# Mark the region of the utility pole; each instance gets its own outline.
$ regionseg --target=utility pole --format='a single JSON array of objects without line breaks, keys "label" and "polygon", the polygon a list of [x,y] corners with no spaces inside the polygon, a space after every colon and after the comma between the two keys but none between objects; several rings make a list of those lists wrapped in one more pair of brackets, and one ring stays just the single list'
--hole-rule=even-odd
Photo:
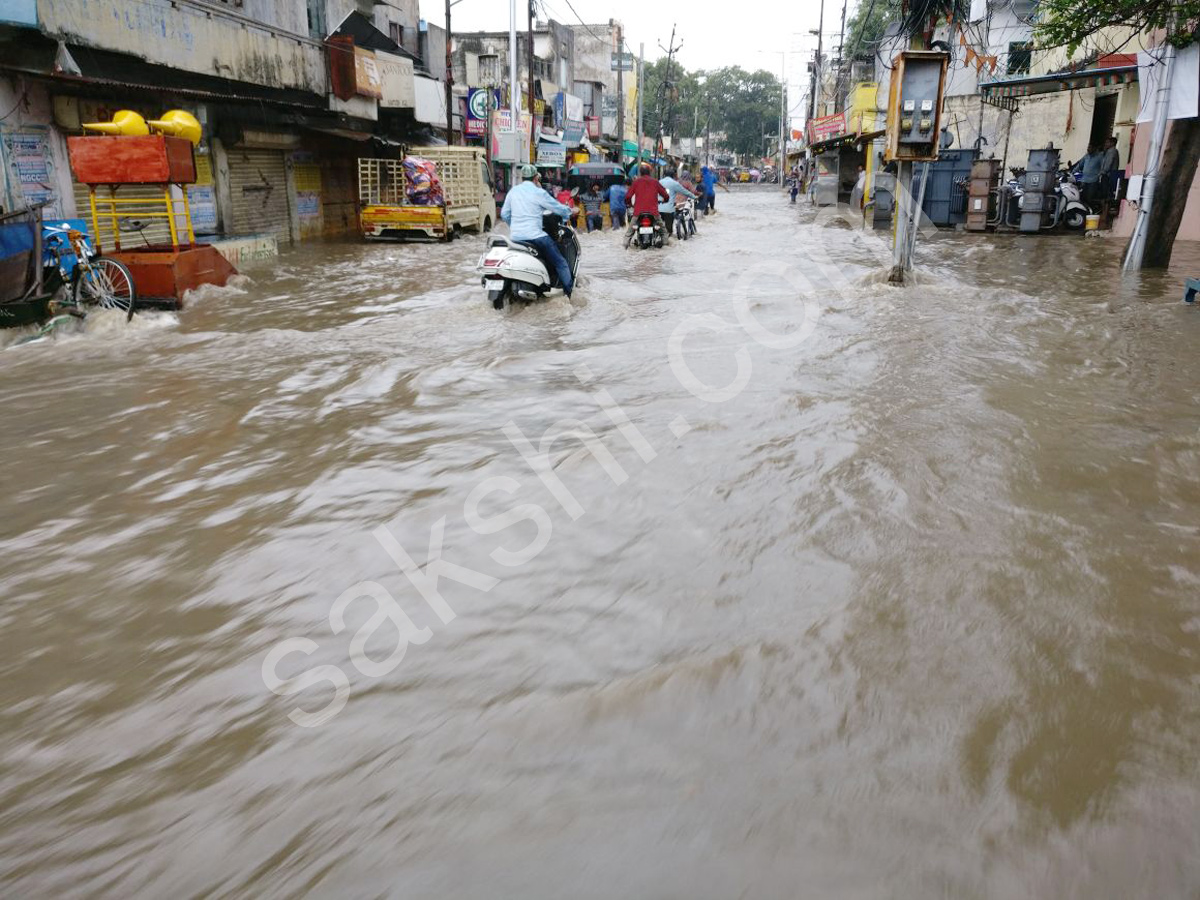
[{"label": "utility pole", "polygon": [[[534,0],[529,0],[528,14],[529,16],[527,38],[528,98],[528,107],[533,118],[535,114],[534,89],[534,73],[533,69],[534,51],[533,39],[535,10],[534,5]],[[536,161],[536,144],[531,136],[531,162]],[[539,123],[534,121],[534,128],[540,131]]]},{"label": "utility pole", "polygon": [[625,97],[623,73],[625,53],[623,35],[623,27],[622,23],[616,23],[617,63],[617,90],[618,98],[617,120],[618,164],[624,166],[625,116]]},{"label": "utility pole", "polygon": [[659,117],[657,133],[655,143],[655,152],[657,153],[664,136],[664,128],[665,120],[669,122],[670,114],[669,102],[664,110],[664,93],[670,81],[672,73],[672,63],[673,55],[677,48],[674,43],[676,27],[674,23],[668,48],[659,48],[667,51],[665,75],[660,85],[658,104]]},{"label": "utility pole", "polygon": [[639,59],[637,89],[637,159],[639,167],[642,159],[642,146],[644,138],[644,121],[643,117],[644,105],[643,97],[644,91],[644,43],[639,44]]},{"label": "utility pole", "polygon": [[446,40],[445,63],[446,70],[445,77],[445,91],[446,113],[445,138],[447,146],[453,145],[453,83],[452,50],[451,11],[452,0],[445,0],[445,18]]},{"label": "utility pole", "polygon": [[784,170],[786,163],[786,127],[787,107],[786,66],[786,52],[781,52],[781,108],[779,154],[779,165],[777,171],[780,187],[784,188]]},{"label": "utility pole", "polygon": [[820,2],[819,23],[817,35],[818,41],[814,71],[815,76],[812,103],[812,111],[811,118],[816,120],[819,107],[819,100],[822,89],[822,78],[821,74],[822,60],[822,55],[824,0]]},{"label": "utility pole", "polygon": [[516,0],[510,0],[509,59],[510,79],[509,86],[510,136],[512,159],[509,188],[515,187],[518,168],[516,149],[519,144],[517,136],[520,130],[520,117],[521,95],[517,74]]},{"label": "utility pole", "polygon": [[[1166,134],[1175,55],[1175,46],[1165,41],[1161,51],[1153,125],[1153,129],[1147,155],[1141,194],[1136,220],[1123,265],[1123,271],[1134,271],[1142,268],[1149,218],[1153,205]],[[1167,31],[1168,35],[1176,23],[1177,17],[1173,12]]]},{"label": "utility pole", "polygon": [[711,89],[706,80],[706,120],[705,143],[705,155],[706,165],[711,166],[711,108],[712,104]]},{"label": "utility pole", "polygon": [[844,52],[845,25],[847,9],[847,0],[844,0],[841,17],[841,25],[838,54],[839,64],[837,74],[835,78],[835,112],[841,112],[845,108],[843,92],[843,87],[847,62]]}]

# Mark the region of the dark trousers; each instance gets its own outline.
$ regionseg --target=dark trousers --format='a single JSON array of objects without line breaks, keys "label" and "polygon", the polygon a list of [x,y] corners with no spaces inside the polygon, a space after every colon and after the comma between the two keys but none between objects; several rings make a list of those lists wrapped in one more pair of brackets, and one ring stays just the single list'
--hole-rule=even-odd
[{"label": "dark trousers", "polygon": [[706,194],[706,202],[708,210],[715,211],[715,191]]},{"label": "dark trousers", "polygon": [[589,233],[595,230],[601,230],[603,226],[603,215],[600,213],[590,213],[586,215],[587,232]]},{"label": "dark trousers", "polygon": [[668,236],[672,235],[674,226],[675,214],[674,212],[660,212],[660,216],[663,221],[666,232]]},{"label": "dark trousers", "polygon": [[555,269],[560,284],[567,296],[571,295],[573,287],[573,280],[570,268],[566,260],[552,239],[545,234],[537,238],[524,240],[520,242],[536,248],[544,260],[549,262]]},{"label": "dark trousers", "polygon": [[614,209],[610,209],[613,230],[619,227],[624,227],[626,223],[626,212],[625,208],[618,208]]}]

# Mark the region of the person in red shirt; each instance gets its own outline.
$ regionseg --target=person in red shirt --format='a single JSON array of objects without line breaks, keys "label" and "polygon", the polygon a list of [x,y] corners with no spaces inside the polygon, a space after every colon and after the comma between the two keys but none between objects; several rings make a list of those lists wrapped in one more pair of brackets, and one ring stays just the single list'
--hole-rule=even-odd
[{"label": "person in red shirt", "polygon": [[626,204],[632,208],[626,240],[626,247],[637,227],[638,220],[642,214],[652,215],[658,228],[664,228],[658,209],[659,202],[669,200],[670,195],[658,180],[652,177],[650,165],[643,163],[639,168],[639,174],[627,191]]}]

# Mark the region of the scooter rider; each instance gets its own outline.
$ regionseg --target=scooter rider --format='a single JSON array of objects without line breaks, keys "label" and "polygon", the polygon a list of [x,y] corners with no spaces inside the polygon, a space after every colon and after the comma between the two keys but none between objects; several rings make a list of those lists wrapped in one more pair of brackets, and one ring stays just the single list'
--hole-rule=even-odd
[{"label": "scooter rider", "polygon": [[554,266],[565,295],[569,298],[574,287],[570,266],[554,242],[542,229],[542,217],[545,212],[552,212],[566,219],[572,214],[569,208],[551,197],[541,188],[539,171],[533,165],[525,164],[521,170],[523,181],[508,192],[500,214],[503,221],[509,224],[511,240],[536,248],[545,260]]},{"label": "scooter rider", "polygon": [[[656,228],[665,230],[659,212],[658,203],[660,199],[667,200],[671,197],[665,188],[651,174],[651,165],[644,163],[639,166],[639,176],[633,182],[626,193],[626,203],[633,205],[626,237],[627,244],[637,226],[639,218],[643,215],[654,216]],[[669,240],[668,234],[664,240]]]}]

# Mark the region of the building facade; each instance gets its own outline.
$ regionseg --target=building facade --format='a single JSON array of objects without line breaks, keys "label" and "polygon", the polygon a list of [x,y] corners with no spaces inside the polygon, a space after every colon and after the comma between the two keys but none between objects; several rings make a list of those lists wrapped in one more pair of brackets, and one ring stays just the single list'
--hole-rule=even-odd
[{"label": "building facade", "polygon": [[[259,235],[276,244],[357,231],[356,158],[391,151],[404,143],[424,143],[445,132],[445,32],[420,21],[416,0],[397,0],[387,5],[340,0],[56,0],[52,3],[7,0],[0,7],[0,109],[11,112],[0,122],[0,205],[8,208],[45,200],[50,215],[70,217],[87,212],[87,188],[74,182],[66,152],[66,137],[83,134],[83,123],[109,120],[118,109],[130,109],[151,120],[170,108],[186,109],[199,119],[205,131],[197,152],[198,183],[187,187],[196,232],[211,237]],[[165,225],[145,232],[150,241],[165,238]],[[137,196],[137,187],[128,187],[121,194]]]}]

